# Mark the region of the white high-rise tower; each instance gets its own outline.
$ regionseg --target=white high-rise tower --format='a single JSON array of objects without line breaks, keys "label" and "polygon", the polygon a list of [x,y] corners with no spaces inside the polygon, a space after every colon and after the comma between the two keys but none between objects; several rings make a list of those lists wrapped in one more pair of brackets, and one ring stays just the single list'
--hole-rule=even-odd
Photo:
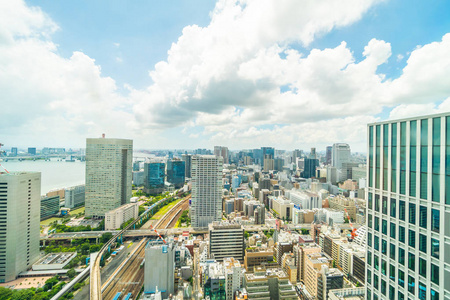
[{"label": "white high-rise tower", "polygon": [[209,224],[215,221],[220,221],[222,216],[222,175],[223,161],[222,157],[210,155],[206,155],[202,156],[192,156],[192,180],[192,192],[191,213],[192,227],[197,228],[207,228]]},{"label": "white high-rise tower", "polygon": [[133,141],[126,139],[88,138],[86,141],[86,164],[85,211],[86,216],[105,218],[105,213],[129,202],[132,194],[132,163]]},{"label": "white high-rise tower", "polygon": [[16,172],[12,173],[0,172],[0,283],[14,280],[20,272],[26,271],[39,257],[40,221],[40,204],[41,182],[41,174],[37,172]]}]

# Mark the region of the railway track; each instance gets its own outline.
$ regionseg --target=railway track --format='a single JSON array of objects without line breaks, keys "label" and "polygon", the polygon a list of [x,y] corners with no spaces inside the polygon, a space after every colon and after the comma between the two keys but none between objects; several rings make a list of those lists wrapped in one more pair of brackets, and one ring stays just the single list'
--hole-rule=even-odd
[{"label": "railway track", "polygon": [[190,197],[189,196],[184,199],[178,203],[167,212],[154,226],[157,229],[164,229],[169,228],[174,226],[173,221],[176,224],[177,219],[178,221],[177,215],[181,216],[182,211],[188,208],[189,206],[189,201]]},{"label": "railway track", "polygon": [[132,293],[133,298],[137,296],[140,291],[142,286],[144,282],[144,268],[140,268],[140,266],[145,257],[145,247],[147,243],[147,239],[144,240],[138,247],[136,251],[132,254],[128,261],[118,273],[114,275],[111,275],[115,277],[104,290],[102,293],[102,299],[113,299],[118,292],[122,292],[122,295],[126,295],[128,293]]}]

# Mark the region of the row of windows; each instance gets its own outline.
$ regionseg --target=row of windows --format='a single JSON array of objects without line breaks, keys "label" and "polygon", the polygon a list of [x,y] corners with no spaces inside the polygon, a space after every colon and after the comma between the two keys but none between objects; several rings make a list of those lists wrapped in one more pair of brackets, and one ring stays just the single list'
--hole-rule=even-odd
[{"label": "row of windows", "polygon": [[[408,194],[414,197],[418,196],[423,199],[428,199],[428,153],[431,149],[432,167],[431,199],[436,202],[440,202],[440,185],[441,147],[445,147],[446,154],[445,165],[445,182],[446,186],[450,185],[450,117],[446,117],[446,140],[441,142],[441,117],[431,119],[432,142],[430,146],[428,142],[428,129],[429,123],[428,119],[420,120],[420,124],[415,120],[409,121],[409,139],[410,143],[409,150],[409,161],[406,156],[407,151],[407,122],[400,122],[399,131],[396,123],[392,123],[390,128],[391,138],[389,141],[389,124],[379,125],[369,127],[369,187],[382,188],[388,191],[388,158],[389,148],[391,148],[391,192],[406,195],[406,166],[408,161],[410,165],[409,188]],[[383,161],[383,179],[382,186],[380,186],[381,160]],[[446,204],[450,204],[450,190],[444,195]],[[399,188],[397,191],[397,167],[400,168],[399,173]],[[397,147],[397,134],[400,134],[400,141],[399,150]],[[420,155],[418,164],[416,154],[420,149]],[[416,195],[416,188],[417,184],[419,188],[419,195]],[[419,132],[421,136],[420,141],[416,139]],[[381,146],[381,131],[383,131],[383,138]],[[397,149],[401,156],[397,159]],[[383,156],[381,159],[381,148],[383,148]],[[373,173],[375,170],[375,180],[373,180]],[[374,129],[375,131],[375,146],[374,143]],[[374,163],[374,150],[375,152],[375,166]],[[417,179],[416,174],[420,177]]]},{"label": "row of windows", "polygon": [[[426,300],[427,298],[427,289],[425,284],[421,282],[419,282],[418,287],[418,299],[422,300]],[[429,299],[432,300],[439,300],[439,294],[436,290],[430,289]],[[379,299],[377,294],[375,293],[372,294],[370,289],[368,287],[367,289],[367,299],[370,300],[377,300]],[[395,294],[395,287],[390,285],[389,288],[389,298],[392,299],[396,299]],[[380,292],[384,295],[386,295],[386,282],[382,280],[380,287]],[[405,298],[404,294],[400,291],[399,290],[397,295],[398,295],[397,299],[400,300],[404,300]],[[407,283],[412,285],[411,290],[414,290],[414,278],[410,277],[408,277],[412,279]],[[408,288],[408,291],[410,291],[410,288]]]}]

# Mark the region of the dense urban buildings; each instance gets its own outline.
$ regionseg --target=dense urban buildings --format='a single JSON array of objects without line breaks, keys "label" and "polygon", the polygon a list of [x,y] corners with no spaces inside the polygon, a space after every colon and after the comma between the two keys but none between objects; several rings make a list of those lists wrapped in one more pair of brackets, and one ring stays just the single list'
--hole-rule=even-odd
[{"label": "dense urban buildings", "polygon": [[215,221],[220,221],[222,217],[222,172],[223,162],[222,157],[207,155],[202,156],[201,155],[192,157],[192,198],[190,211],[191,217],[192,227],[197,228],[207,228],[209,224]]},{"label": "dense urban buildings", "polygon": [[210,239],[209,256],[214,259],[218,261],[222,261],[226,257],[231,257],[237,260],[244,261],[244,230],[242,225],[238,224],[231,224],[227,222],[214,222],[209,225],[209,237]]},{"label": "dense urban buildings", "polygon": [[215,146],[214,149],[214,155],[217,156],[222,157],[224,165],[229,163],[229,152],[227,147],[221,146]]},{"label": "dense urban buildings", "polygon": [[85,204],[85,185],[80,185],[71,187],[65,189],[65,207],[70,208],[75,208],[81,206]]},{"label": "dense urban buildings", "polygon": [[26,271],[39,257],[40,221],[40,204],[41,182],[41,174],[36,172],[16,172],[8,173],[0,171],[0,275],[0,282],[7,282],[16,279],[20,272]]},{"label": "dense urban buildings", "polygon": [[86,141],[86,175],[85,198],[85,214],[90,217],[103,218],[105,213],[129,202],[131,197],[132,181],[132,164],[133,140],[121,139],[99,138],[88,138]]},{"label": "dense urban buildings", "polygon": [[446,211],[450,201],[450,115],[449,113],[368,124],[368,180],[367,197],[368,201],[367,214],[367,262],[366,285],[367,299],[449,299],[447,295],[450,291],[450,243],[446,242],[450,234],[449,220],[450,213]]},{"label": "dense urban buildings", "polygon": [[123,223],[131,219],[136,219],[138,216],[139,207],[138,203],[128,203],[106,213],[105,216],[105,230],[112,230],[119,229]]},{"label": "dense urban buildings", "polygon": [[191,169],[192,159],[192,155],[188,154],[183,154],[182,157],[182,161],[186,162],[185,163],[185,177],[187,178],[191,178]]}]

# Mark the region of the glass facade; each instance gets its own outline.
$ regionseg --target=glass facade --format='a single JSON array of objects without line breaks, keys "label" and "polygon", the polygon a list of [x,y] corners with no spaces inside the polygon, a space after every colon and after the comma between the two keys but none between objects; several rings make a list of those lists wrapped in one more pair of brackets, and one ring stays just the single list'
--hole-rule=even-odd
[{"label": "glass facade", "polygon": [[428,121],[429,120],[425,119],[421,121],[421,133],[420,168],[420,199],[427,199],[428,189],[427,175],[428,173]]},{"label": "glass facade", "polygon": [[416,153],[417,137],[417,121],[411,121],[410,124],[410,179],[409,177],[410,182],[409,195],[413,197],[417,196],[416,195],[416,160],[417,151]]},{"label": "glass facade", "polygon": [[432,155],[432,201],[436,202],[440,202],[440,154],[441,132],[441,118],[433,118],[433,132]]},{"label": "glass facade", "polygon": [[183,161],[178,161],[171,160],[167,161],[167,181],[174,185],[176,189],[183,187],[185,182],[185,162]]},{"label": "glass facade", "polygon": [[144,184],[147,193],[152,194],[158,194],[164,191],[165,171],[165,164],[163,163],[151,162],[153,163],[144,163]]},{"label": "glass facade", "polygon": [[392,125],[391,123],[391,191],[395,193],[396,191],[397,193],[397,181],[396,183],[397,176],[397,172],[396,174],[398,162],[397,161],[397,123],[393,123]]},{"label": "glass facade", "polygon": [[406,140],[407,133],[406,126],[406,122],[401,122],[400,125],[400,194],[405,195],[406,193]]}]

